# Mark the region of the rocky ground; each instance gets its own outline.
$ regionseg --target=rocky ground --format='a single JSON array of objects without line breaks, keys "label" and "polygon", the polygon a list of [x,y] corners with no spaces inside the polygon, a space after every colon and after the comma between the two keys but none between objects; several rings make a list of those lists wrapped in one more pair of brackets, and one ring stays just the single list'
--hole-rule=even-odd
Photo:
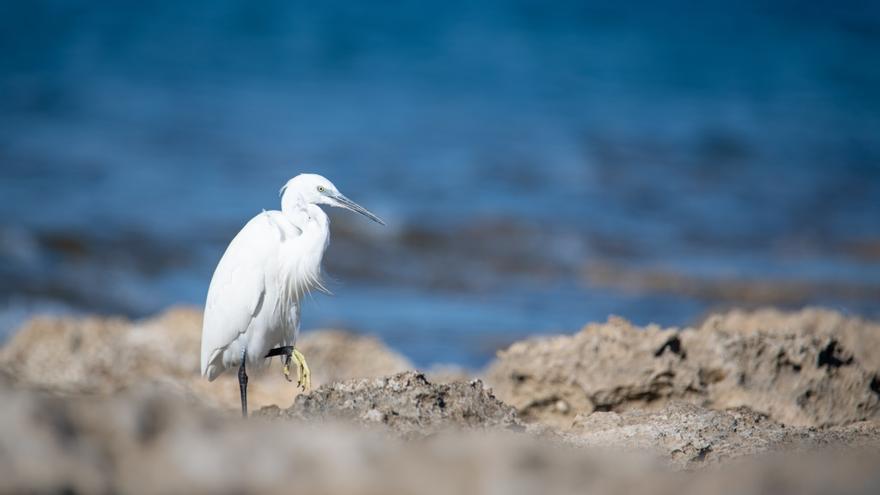
[{"label": "rocky ground", "polygon": [[671,402],[683,401],[719,410],[746,406],[781,423],[796,426],[829,426],[880,418],[880,325],[830,311],[810,309],[788,314],[774,310],[747,312],[736,311],[709,317],[697,328],[665,329],[654,326],[639,328],[620,318],[611,318],[606,323],[589,325],[575,335],[535,339],[517,343],[501,352],[486,374],[500,399],[516,407],[525,419],[565,427],[579,414],[597,411],[655,410]]},{"label": "rocky ground", "polygon": [[198,376],[200,312],[175,308],[155,318],[139,322],[99,318],[38,318],[30,322],[0,349],[0,492],[276,493],[280,490],[301,493],[729,493],[880,493],[880,325],[826,310],[733,312],[709,317],[699,326],[683,329],[639,328],[619,318],[588,326],[574,335],[537,338],[511,345],[484,372],[470,378],[448,368],[424,374],[376,339],[336,331],[306,331],[300,346],[312,366],[314,391],[300,396],[275,365],[250,381],[253,417],[246,422],[237,417],[238,389],[232,374],[209,384]]}]

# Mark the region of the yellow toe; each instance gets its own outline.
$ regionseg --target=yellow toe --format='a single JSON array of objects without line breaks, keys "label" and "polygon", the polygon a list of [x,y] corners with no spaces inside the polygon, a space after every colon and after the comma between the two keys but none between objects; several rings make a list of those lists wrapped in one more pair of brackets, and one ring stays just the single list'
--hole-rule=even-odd
[{"label": "yellow toe", "polygon": [[310,369],[303,354],[299,350],[295,349],[293,351],[293,356],[297,363],[299,379],[298,384],[305,393],[311,388],[311,374]]}]

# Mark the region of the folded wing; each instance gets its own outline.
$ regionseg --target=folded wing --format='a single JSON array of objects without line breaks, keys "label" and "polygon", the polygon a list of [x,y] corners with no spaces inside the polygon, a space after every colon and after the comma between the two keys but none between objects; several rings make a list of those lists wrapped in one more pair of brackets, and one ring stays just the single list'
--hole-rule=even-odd
[{"label": "folded wing", "polygon": [[281,212],[264,212],[249,221],[229,244],[213,275],[208,292],[205,309],[201,345],[201,374],[212,380],[224,370],[222,359],[223,353],[238,337],[245,333],[262,309],[274,307],[274,302],[265,302],[267,273],[277,261],[278,248],[290,231],[282,228],[278,222]]}]

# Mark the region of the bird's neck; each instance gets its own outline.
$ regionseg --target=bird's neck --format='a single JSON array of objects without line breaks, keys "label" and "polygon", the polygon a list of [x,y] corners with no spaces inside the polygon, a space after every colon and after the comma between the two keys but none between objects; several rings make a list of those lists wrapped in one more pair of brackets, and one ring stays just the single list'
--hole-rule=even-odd
[{"label": "bird's neck", "polygon": [[303,232],[311,231],[316,229],[320,231],[326,230],[329,222],[328,216],[319,206],[301,201],[295,201],[282,204],[282,213],[287,217],[289,221]]},{"label": "bird's neck", "polygon": [[[279,257],[281,264],[280,291],[284,294],[283,301],[299,301],[304,294],[314,288],[327,292],[321,280],[321,264],[324,252],[329,242],[329,221],[327,215],[319,206],[312,204],[303,204],[294,208],[287,208],[282,210],[282,214],[286,216],[290,222],[300,230],[300,235],[292,237],[280,245]],[[292,307],[288,305],[282,311],[289,313]]]}]

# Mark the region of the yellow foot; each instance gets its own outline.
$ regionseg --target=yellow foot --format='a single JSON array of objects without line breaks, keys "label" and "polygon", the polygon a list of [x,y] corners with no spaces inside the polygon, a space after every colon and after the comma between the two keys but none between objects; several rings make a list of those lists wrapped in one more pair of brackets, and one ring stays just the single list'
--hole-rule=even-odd
[{"label": "yellow foot", "polygon": [[301,352],[294,348],[292,352],[293,359],[296,361],[298,369],[298,386],[306,393],[311,387],[311,373],[305,358]]}]

